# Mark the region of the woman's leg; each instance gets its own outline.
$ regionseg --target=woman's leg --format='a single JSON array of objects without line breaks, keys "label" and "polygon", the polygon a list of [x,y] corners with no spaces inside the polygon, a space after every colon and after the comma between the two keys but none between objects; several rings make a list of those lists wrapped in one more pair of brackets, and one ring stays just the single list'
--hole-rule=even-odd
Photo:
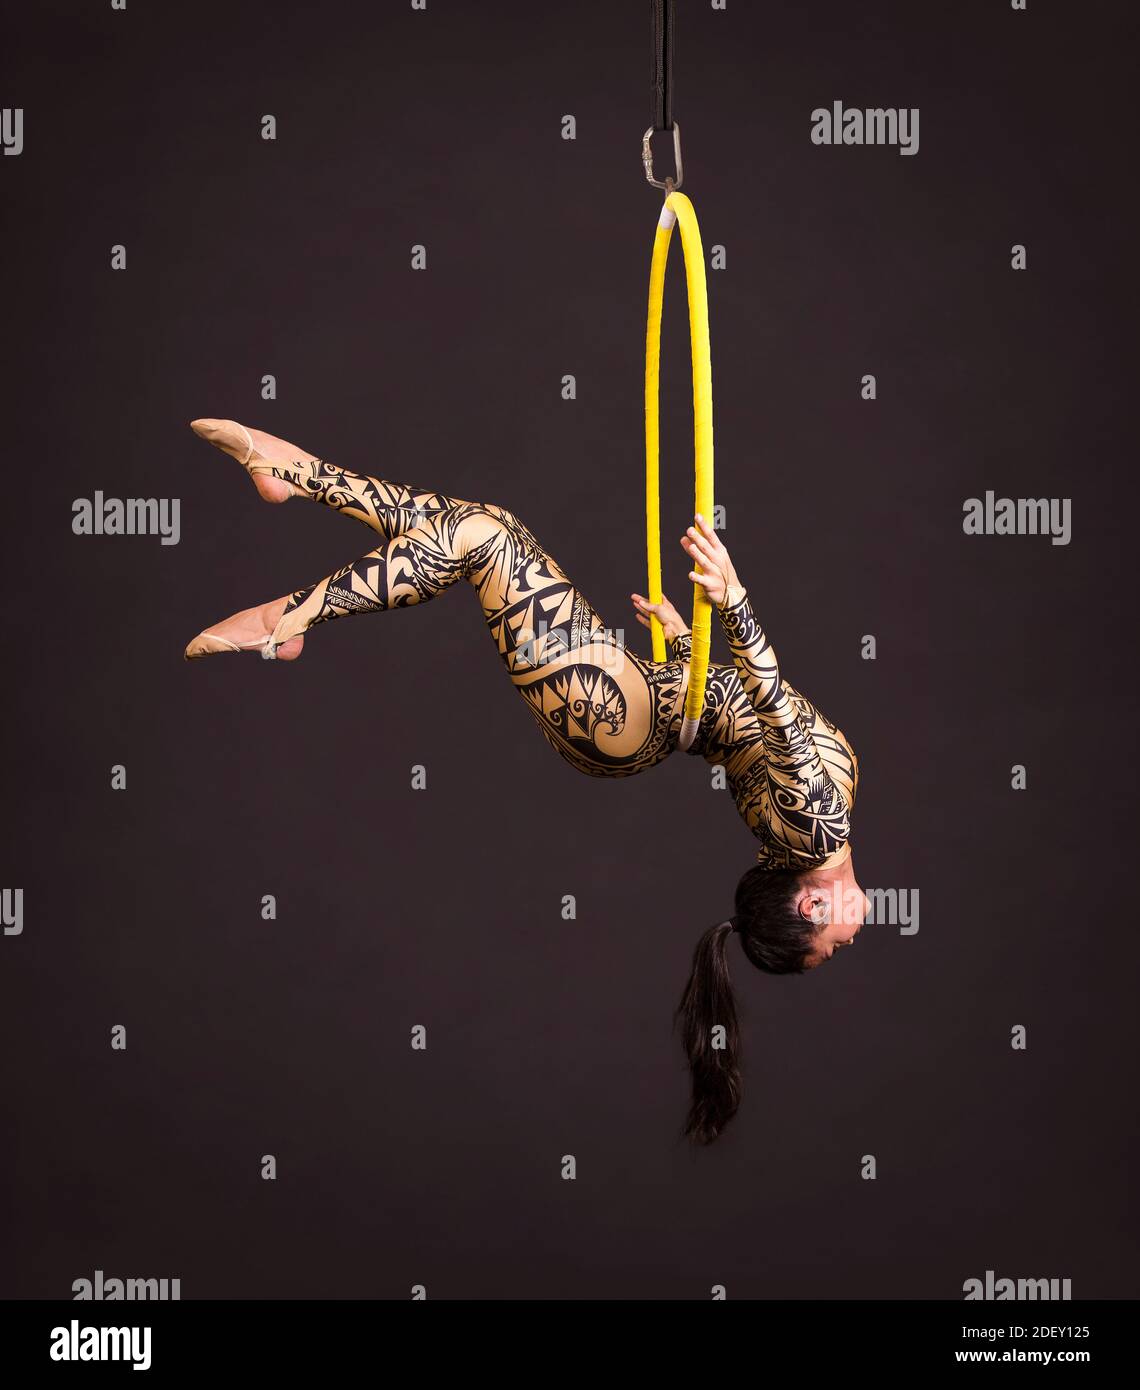
[{"label": "woman's leg", "polygon": [[404,532],[428,516],[456,507],[458,499],[410,484],[357,474],[323,460],[298,445],[234,421],[203,419],[192,422],[195,432],[232,457],[238,458],[249,473],[261,497],[276,504],[297,496],[318,502],[359,520],[386,539]]},{"label": "woman's leg", "polygon": [[385,538],[401,534],[427,518],[452,509],[458,505],[458,499],[410,484],[356,474],[324,460],[314,459],[307,462],[273,463],[273,475],[291,483],[295,495],[320,503],[360,521]]},{"label": "woman's leg", "polygon": [[[343,569],[261,610],[248,610],[241,618],[264,612],[263,628],[275,618],[270,647],[284,649],[320,622],[359,613],[375,612],[427,602],[462,578],[475,589],[489,630],[511,678],[551,745],[577,769],[595,776],[627,776],[645,770],[672,752],[680,729],[687,667],[680,661],[653,664],[628,652],[530,531],[514,514],[499,506],[448,498],[446,503]],[[227,635],[226,624],[213,632]]]}]

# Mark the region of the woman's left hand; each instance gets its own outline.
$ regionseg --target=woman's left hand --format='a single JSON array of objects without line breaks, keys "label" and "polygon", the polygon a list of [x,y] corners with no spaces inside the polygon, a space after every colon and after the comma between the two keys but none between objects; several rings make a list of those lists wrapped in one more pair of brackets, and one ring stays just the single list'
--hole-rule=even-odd
[{"label": "woman's left hand", "polygon": [[635,606],[637,619],[644,626],[651,628],[650,614],[657,617],[662,626],[665,638],[670,641],[682,634],[688,633],[689,629],[674,607],[663,594],[661,604],[651,604],[646,598],[634,592],[631,597]]},{"label": "woman's left hand", "polygon": [[711,526],[699,513],[694,516],[694,526],[690,526],[680,542],[690,559],[700,564],[702,572],[690,571],[689,578],[704,588],[709,601],[719,608],[724,605],[730,590],[741,591],[741,587],[729,554]]}]

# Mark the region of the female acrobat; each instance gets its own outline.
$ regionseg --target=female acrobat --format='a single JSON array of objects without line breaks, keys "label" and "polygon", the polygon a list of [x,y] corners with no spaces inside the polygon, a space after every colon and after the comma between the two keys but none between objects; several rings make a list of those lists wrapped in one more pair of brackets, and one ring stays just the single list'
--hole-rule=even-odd
[{"label": "female acrobat", "polygon": [[[427,602],[461,579],[475,588],[487,626],[512,680],[550,745],[577,770],[598,777],[629,777],[657,765],[677,747],[689,679],[689,631],[671,604],[631,594],[638,622],[661,621],[672,660],[651,662],[626,649],[521,519],[501,505],[461,500],[432,490],[347,471],[273,436],[228,420],[198,419],[193,431],[243,464],[262,498],[274,504],[305,497],[358,519],[378,535],[377,546],[335,573],[274,601],[244,610],[196,636],[186,649],[187,658],[253,651],[268,659],[296,660],[310,628],[331,619]],[[739,1028],[727,963],[728,937],[736,931],[746,958],[762,971],[779,974],[812,970],[855,941],[869,905],[853,874],[849,823],[858,783],[858,761],[842,731],[781,677],[776,657],[722,542],[699,514],[679,542],[693,566],[689,573],[715,607],[733,664],[710,664],[698,732],[687,751],[723,768],[737,808],[759,843],[757,857],[736,886],[734,915],[703,932],[677,1015],[692,1074],[692,1100],[683,1133],[699,1143],[711,1143],[735,1114],[740,1100]]]}]

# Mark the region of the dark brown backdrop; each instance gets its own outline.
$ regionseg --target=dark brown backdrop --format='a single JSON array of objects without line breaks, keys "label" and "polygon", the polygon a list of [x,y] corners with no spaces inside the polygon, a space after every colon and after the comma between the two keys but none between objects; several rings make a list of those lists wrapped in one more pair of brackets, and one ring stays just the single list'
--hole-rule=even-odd
[{"label": "dark brown backdrop", "polygon": [[[196,414],[238,416],[353,467],[509,505],[528,522],[611,622],[638,643],[626,595],[643,584],[641,376],[648,255],[659,202],[637,162],[649,110],[646,4],[406,3],[84,5],[5,6],[0,103],[25,108],[25,152],[1,159],[4,419],[4,885],[24,889],[24,934],[0,939],[4,1296],[59,1297],[91,1273],[181,1277],[183,1296],[405,1297],[418,1282],[434,1297],[708,1297],[956,1297],[975,1274],[1070,1277],[1075,1297],[1138,1296],[1135,1230],[1133,791],[1133,485],[1122,304],[1136,258],[1120,197],[1132,162],[1128,6],[980,3],[679,4],[676,112],[706,247],[724,245],[728,269],[710,274],[719,486],[731,550],[791,678],[846,728],[863,760],[855,855],[864,885],[920,890],[920,933],[879,926],[814,978],[773,980],[736,961],[749,1067],[744,1111],[722,1144],[695,1156],[676,1140],[687,1084],[669,1022],[698,932],[725,914],[754,845],[703,763],[679,756],[645,778],[609,783],[578,777],[549,752],[509,684],[466,591],[419,610],[320,629],[295,667],[236,659],[186,666],[182,646],[209,622],[321,576],[369,547],[365,529],[305,505],[274,509],[185,427]],[[690,500],[688,361],[679,249],[673,251],[665,338],[669,588],[685,599],[678,535]],[[921,108],[920,153],[811,145],[810,110],[833,102]],[[963,536],[962,500],[985,493],[1072,498],[1073,542]],[[72,500],[106,494],[181,498],[181,543],[72,535]],[[1012,243],[1028,246],[1028,272],[1008,268]],[[427,273],[408,269],[413,244],[428,246]],[[878,376],[879,400],[859,400],[862,374]],[[428,790],[409,790],[411,764],[427,765]]]}]

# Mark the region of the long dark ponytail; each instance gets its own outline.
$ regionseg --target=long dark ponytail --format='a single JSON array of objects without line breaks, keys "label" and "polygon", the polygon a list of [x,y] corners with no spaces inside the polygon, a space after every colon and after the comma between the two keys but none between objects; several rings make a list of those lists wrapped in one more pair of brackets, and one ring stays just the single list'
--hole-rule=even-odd
[{"label": "long dark ponytail", "polygon": [[773,974],[801,973],[812,950],[815,928],[799,914],[795,903],[802,874],[789,870],[768,870],[754,864],[742,877],[735,892],[735,916],[704,931],[695,948],[690,976],[675,1016],[691,1071],[692,1095],[682,1135],[704,1146],[714,1141],[738,1111],[742,1092],[738,1017],[728,964],[729,938],[737,930],[745,956],[755,967]]},{"label": "long dark ponytail", "polygon": [[[729,919],[705,930],[695,949],[690,977],[675,1015],[692,1072],[692,1098],[683,1134],[701,1145],[713,1142],[736,1112],[740,1102],[739,1033],[737,1013],[728,967],[727,944],[735,924]],[[715,1029],[723,1029],[723,1034],[714,1035]]]}]

